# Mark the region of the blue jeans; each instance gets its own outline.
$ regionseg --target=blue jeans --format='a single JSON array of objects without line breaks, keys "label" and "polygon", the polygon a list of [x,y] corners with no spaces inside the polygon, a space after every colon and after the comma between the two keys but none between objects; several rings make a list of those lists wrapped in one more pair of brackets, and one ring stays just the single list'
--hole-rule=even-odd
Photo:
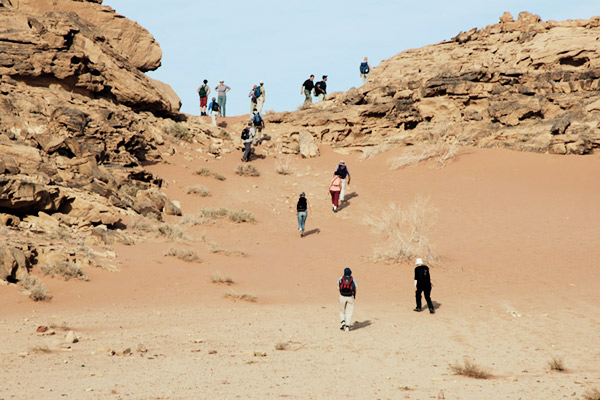
[{"label": "blue jeans", "polygon": [[218,96],[217,102],[218,102],[220,109],[220,114],[223,118],[224,117],[226,116],[226,110],[225,112],[226,106],[226,96]]},{"label": "blue jeans", "polygon": [[298,226],[303,232],[305,229],[305,224],[307,217],[307,211],[299,211],[297,212],[298,222]]}]

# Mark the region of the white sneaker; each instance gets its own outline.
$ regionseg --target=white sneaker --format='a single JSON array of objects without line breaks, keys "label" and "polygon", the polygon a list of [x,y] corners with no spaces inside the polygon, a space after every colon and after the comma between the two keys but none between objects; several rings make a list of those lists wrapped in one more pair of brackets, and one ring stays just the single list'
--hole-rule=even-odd
[{"label": "white sneaker", "polygon": [[345,327],[346,329],[345,321],[341,321],[341,323],[340,330],[344,330]]},{"label": "white sneaker", "polygon": [[346,331],[344,332],[349,332],[349,326],[345,326],[344,330]]}]

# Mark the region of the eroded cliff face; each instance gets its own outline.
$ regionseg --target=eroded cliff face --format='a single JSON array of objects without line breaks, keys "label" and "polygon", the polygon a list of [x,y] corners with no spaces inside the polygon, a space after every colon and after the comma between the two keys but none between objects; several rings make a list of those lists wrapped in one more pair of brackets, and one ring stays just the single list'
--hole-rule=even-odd
[{"label": "eroded cliff face", "polygon": [[300,130],[307,130],[317,139],[337,146],[362,148],[391,141],[407,144],[441,141],[481,147],[504,147],[518,150],[564,154],[587,154],[600,146],[600,53],[600,19],[542,22],[538,16],[523,11],[516,21],[506,12],[497,24],[460,33],[452,40],[402,52],[374,68],[366,85],[348,92],[331,94],[327,100],[300,112],[277,114],[270,117],[270,122],[279,124],[278,132],[290,142]]}]

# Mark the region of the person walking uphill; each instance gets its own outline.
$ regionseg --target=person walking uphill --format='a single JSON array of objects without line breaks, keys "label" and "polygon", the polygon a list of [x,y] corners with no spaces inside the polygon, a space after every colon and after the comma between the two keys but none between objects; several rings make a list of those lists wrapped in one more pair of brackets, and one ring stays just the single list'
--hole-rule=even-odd
[{"label": "person walking uphill", "polygon": [[339,298],[339,308],[341,324],[339,329],[348,332],[352,323],[352,318],[356,294],[356,282],[352,276],[352,272],[350,268],[345,268],[343,276],[338,280]]},{"label": "person walking uphill", "polygon": [[211,117],[213,125],[217,126],[216,120],[220,113],[220,108],[218,103],[215,97],[213,97],[211,102],[208,107],[208,112]]},{"label": "person walking uphill", "polygon": [[298,229],[300,232],[300,237],[304,237],[305,228],[305,224],[309,210],[309,206],[308,201],[305,196],[305,192],[301,192],[297,204]]},{"label": "person walking uphill", "polygon": [[341,177],[338,175],[334,174],[329,186],[329,191],[331,195],[332,200],[333,210],[336,213],[339,205],[339,197],[341,189],[342,181]]},{"label": "person walking uphill", "polygon": [[206,116],[207,114],[206,110],[207,104],[208,95],[210,94],[210,89],[208,85],[208,81],[205,79],[202,86],[197,89],[197,92],[199,96],[200,102],[200,106],[201,116]]},{"label": "person walking uphill", "polygon": [[364,59],[359,68],[360,74],[360,76],[362,80],[363,85],[367,82],[368,76],[370,72],[371,68],[370,63],[369,65],[367,57],[364,57]]},{"label": "person walking uphill", "polygon": [[241,136],[242,141],[244,145],[244,153],[241,161],[246,162],[250,161],[251,154],[252,148],[251,148],[255,133],[254,128],[250,120],[247,125],[242,131]]},{"label": "person walking uphill", "polygon": [[312,103],[312,95],[311,93],[314,89],[314,75],[310,75],[309,79],[305,80],[303,84],[300,93],[303,94],[304,92],[305,97],[304,106],[308,105],[308,104]]},{"label": "person walking uphill", "polygon": [[224,84],[224,80],[220,80],[220,84],[215,88],[216,91],[218,96],[217,97],[220,110],[220,115],[223,117],[227,116],[226,115],[226,93],[232,89]]},{"label": "person walking uphill", "polygon": [[345,164],[345,163],[342,159],[338,165],[335,170],[334,174],[339,176],[342,180],[340,195],[339,199],[340,205],[344,201],[345,191],[346,184],[350,184],[351,177],[349,171],[349,170]]},{"label": "person walking uphill", "polygon": [[323,101],[327,93],[327,83],[326,85],[327,79],[327,75],[323,75],[322,80],[322,81],[317,82],[314,89],[315,95],[318,97],[319,101]]},{"label": "person walking uphill", "polygon": [[429,309],[430,314],[436,313],[434,307],[430,297],[431,288],[431,284],[429,270],[428,266],[426,266],[421,258],[417,258],[415,262],[416,266],[414,272],[414,284],[416,292],[416,308],[413,310],[419,312],[421,311],[421,294],[423,293]]},{"label": "person walking uphill", "polygon": [[256,108],[259,113],[262,113],[263,106],[266,99],[266,95],[264,85],[264,81],[260,81],[259,86],[260,92],[260,96],[258,96],[257,101]]}]

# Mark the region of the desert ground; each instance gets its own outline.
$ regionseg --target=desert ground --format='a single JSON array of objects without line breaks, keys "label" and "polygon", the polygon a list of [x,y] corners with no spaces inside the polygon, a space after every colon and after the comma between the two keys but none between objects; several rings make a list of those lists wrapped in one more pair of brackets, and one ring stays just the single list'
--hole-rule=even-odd
[{"label": "desert ground", "polygon": [[[259,178],[235,175],[242,152],[226,154],[218,160],[187,145],[161,164],[147,165],[147,169],[165,179],[164,193],[181,203],[184,217],[167,217],[166,222],[183,228],[186,236],[175,240],[151,235],[134,245],[115,245],[117,272],[88,268],[89,282],[42,277],[54,298],[49,302],[34,302],[13,287],[0,285],[0,399],[265,399],[280,398],[303,399],[580,399],[591,390],[600,388],[600,211],[600,156],[563,156],[471,147],[443,168],[430,161],[392,171],[387,162],[407,150],[398,148],[361,161],[359,153],[344,154],[325,145],[319,158],[289,157],[290,175],[278,174],[273,153],[251,161],[260,173]],[[366,222],[368,216],[381,216],[391,202],[405,208],[419,196],[428,198],[438,211],[429,239],[438,258],[430,264],[436,314],[414,312],[413,261],[394,263],[374,262],[373,254],[384,241]],[[348,333],[339,330],[337,281],[346,266],[352,268],[358,287],[353,329]],[[235,223],[221,218],[215,223],[195,226],[179,224],[183,218],[205,207],[251,211],[256,223]],[[335,165],[343,158],[351,171],[348,200],[339,212],[332,213],[327,187]],[[304,239],[297,232],[295,204],[300,191],[305,191],[311,206]],[[489,379],[477,379],[454,374],[450,368],[467,360],[489,371]],[[164,254],[171,248],[195,250],[202,261],[188,262]],[[224,182],[193,172],[203,166],[226,176]],[[200,184],[211,190],[208,197],[185,193],[188,187]],[[550,370],[549,361],[562,360],[564,371]],[[234,281],[230,284],[212,282],[215,273]],[[80,341],[66,344],[65,336],[71,329]],[[39,326],[49,326],[47,333],[35,332]],[[255,151],[265,155],[265,144]]]}]

